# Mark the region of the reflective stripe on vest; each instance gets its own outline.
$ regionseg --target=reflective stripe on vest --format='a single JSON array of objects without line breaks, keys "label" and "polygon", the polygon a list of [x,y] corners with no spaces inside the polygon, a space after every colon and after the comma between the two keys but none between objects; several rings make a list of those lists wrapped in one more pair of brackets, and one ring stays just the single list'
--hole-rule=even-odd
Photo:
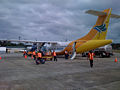
[{"label": "reflective stripe on vest", "polygon": [[42,55],[41,53],[40,53],[38,53],[38,57],[40,57],[41,59]]},{"label": "reflective stripe on vest", "polygon": [[93,60],[94,53],[89,53],[89,59],[92,60]]}]

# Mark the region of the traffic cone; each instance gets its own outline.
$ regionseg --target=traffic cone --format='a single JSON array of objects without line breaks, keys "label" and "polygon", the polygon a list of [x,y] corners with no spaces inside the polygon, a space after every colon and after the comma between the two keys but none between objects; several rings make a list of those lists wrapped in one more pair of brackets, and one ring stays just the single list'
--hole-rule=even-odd
[{"label": "traffic cone", "polygon": [[25,55],[25,59],[27,59],[27,55]]},{"label": "traffic cone", "polygon": [[2,59],[1,55],[0,57],[0,61]]},{"label": "traffic cone", "polygon": [[115,58],[115,62],[117,62],[117,58]]}]

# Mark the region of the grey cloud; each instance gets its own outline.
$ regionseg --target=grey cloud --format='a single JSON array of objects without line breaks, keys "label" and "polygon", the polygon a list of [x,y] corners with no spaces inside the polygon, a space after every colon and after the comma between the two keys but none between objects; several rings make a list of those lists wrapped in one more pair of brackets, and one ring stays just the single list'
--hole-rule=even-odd
[{"label": "grey cloud", "polygon": [[[114,12],[120,14],[119,6],[118,2],[120,2],[118,0],[114,0],[114,2],[111,0],[107,1],[101,0],[1,0],[0,3],[0,29],[1,27],[0,31],[3,33],[0,33],[0,38],[4,38],[15,39],[19,37],[17,36],[21,36],[24,39],[29,39],[36,40],[34,39],[41,40],[65,40],[66,38],[72,40],[79,38],[83,36],[89,32],[92,27],[95,23],[97,19],[97,17],[90,15],[85,14],[84,12],[89,9],[101,10],[112,7]],[[117,41],[120,39],[115,37],[119,35],[118,29],[119,30],[120,29],[119,25],[115,23],[119,23],[119,21],[115,22],[114,20],[110,25],[107,38],[110,39],[108,38],[119,39],[115,41]],[[115,31],[112,30],[116,29],[117,30]],[[115,35],[116,32],[118,33]]]},{"label": "grey cloud", "polygon": [[107,37],[114,40],[114,42],[120,42],[120,37],[119,39],[120,33],[120,21],[118,21],[116,22],[111,24],[110,29],[108,32],[108,36]]}]

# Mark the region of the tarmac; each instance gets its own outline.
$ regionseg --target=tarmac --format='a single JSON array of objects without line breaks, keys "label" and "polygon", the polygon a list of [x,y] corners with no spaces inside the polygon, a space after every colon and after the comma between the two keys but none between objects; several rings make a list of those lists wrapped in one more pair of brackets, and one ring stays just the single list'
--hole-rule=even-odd
[{"label": "tarmac", "polygon": [[[75,60],[69,60],[71,59],[66,60],[63,58],[58,58],[58,60],[57,62],[53,61],[46,61],[45,64],[42,64],[36,65],[34,60],[32,60],[29,56],[26,60],[20,53],[14,53],[12,54],[1,54],[2,58],[0,61],[0,90],[120,90],[120,55],[119,53],[115,53],[111,58],[94,58],[94,64],[93,68],[90,68],[89,61],[86,57],[77,56]],[[116,56],[117,58],[118,62],[114,62],[115,58]]]}]

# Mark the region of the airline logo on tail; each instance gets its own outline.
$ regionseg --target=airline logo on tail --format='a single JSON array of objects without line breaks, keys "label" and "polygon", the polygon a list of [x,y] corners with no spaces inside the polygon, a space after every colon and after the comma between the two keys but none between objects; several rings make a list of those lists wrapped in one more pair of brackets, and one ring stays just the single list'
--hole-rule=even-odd
[{"label": "airline logo on tail", "polygon": [[102,32],[108,30],[106,28],[106,24],[103,24],[99,26],[95,26],[94,29],[101,33]]}]

